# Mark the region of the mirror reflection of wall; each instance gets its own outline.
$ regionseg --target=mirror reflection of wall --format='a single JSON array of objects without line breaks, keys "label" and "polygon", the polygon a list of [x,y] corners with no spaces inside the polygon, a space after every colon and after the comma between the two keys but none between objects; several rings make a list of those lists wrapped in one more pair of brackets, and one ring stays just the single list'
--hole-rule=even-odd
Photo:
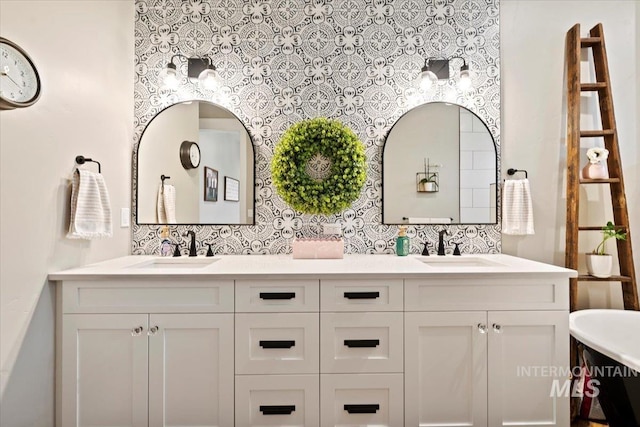
[{"label": "mirror reflection of wall", "polygon": [[[497,162],[495,145],[488,127],[474,114],[459,105],[443,103],[430,103],[418,106],[402,116],[389,132],[385,144],[383,159],[383,223],[390,224],[408,223],[463,224],[496,223],[496,196]],[[425,159],[436,168],[429,166],[429,172],[438,172],[438,191],[424,191],[416,184],[425,173]]]},{"label": "mirror reflection of wall", "polygon": [[[161,175],[171,176],[164,184],[175,186],[175,200],[176,224],[253,224],[254,194],[254,157],[252,141],[243,124],[228,110],[206,101],[195,101],[176,104],[160,112],[149,124],[143,134],[139,145],[137,171],[137,223],[142,224],[158,224],[157,207]],[[200,148],[201,160],[197,168],[184,169],[179,154],[181,143],[186,140],[196,142]],[[217,196],[215,202],[205,195],[205,167],[217,171]],[[225,176],[238,181],[238,201],[225,200],[224,193]]]}]

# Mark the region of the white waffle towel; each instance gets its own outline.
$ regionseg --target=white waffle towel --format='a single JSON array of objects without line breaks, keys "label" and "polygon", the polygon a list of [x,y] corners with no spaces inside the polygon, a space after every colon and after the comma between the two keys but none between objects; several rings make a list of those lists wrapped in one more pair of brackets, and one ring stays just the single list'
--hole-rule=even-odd
[{"label": "white waffle towel", "polygon": [[502,233],[513,235],[534,235],[533,209],[530,192],[530,185],[528,179],[518,179],[516,180],[505,180],[503,188],[502,213]]},{"label": "white waffle towel", "polygon": [[176,191],[174,185],[165,184],[161,183],[158,190],[157,203],[157,215],[158,223],[163,224],[176,224]]},{"label": "white waffle towel", "polygon": [[77,169],[72,176],[71,212],[70,225],[66,238],[75,239],[87,239],[108,237],[112,237],[112,225],[110,201],[108,191],[103,177],[101,174],[82,169]]}]

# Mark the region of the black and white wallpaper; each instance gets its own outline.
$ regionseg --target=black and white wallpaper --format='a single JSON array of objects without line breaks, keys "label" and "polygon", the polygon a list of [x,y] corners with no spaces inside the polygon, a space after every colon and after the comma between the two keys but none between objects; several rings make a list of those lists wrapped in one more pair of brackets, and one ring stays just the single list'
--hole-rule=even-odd
[{"label": "black and white wallpaper", "polygon": [[[465,106],[483,119],[494,136],[500,156],[500,97],[499,6],[497,0],[136,0],[135,39],[135,137],[133,159],[133,194],[136,194],[136,161],[139,136],[154,115],[169,105],[188,99],[208,100],[223,106],[235,113],[253,136],[256,159],[256,184],[255,225],[219,226],[203,225],[170,227],[173,240],[184,241],[181,235],[187,230],[195,230],[199,253],[204,254],[208,242],[218,254],[261,254],[288,253],[294,236],[321,234],[323,223],[341,223],[347,253],[393,253],[398,226],[381,225],[381,162],[384,137],[397,119],[414,106],[431,101],[447,101]],[[347,211],[332,216],[304,215],[292,210],[277,195],[271,181],[269,163],[275,146],[284,131],[296,121],[319,116],[339,119],[353,129],[365,144],[368,163],[368,179],[360,197]],[[175,53],[191,56],[211,56],[223,80],[223,87],[215,92],[204,92],[185,78],[177,92],[160,89],[158,75]],[[450,58],[455,56],[464,57],[470,65],[474,89],[466,94],[458,90],[454,76],[448,81],[441,81],[428,92],[420,92],[416,80],[426,57]],[[460,242],[463,253],[500,253],[500,224],[490,225],[449,225],[450,241]],[[158,254],[160,225],[133,225],[132,254]],[[425,241],[436,242],[441,225],[409,226],[412,252],[419,253]],[[178,67],[182,76],[186,76],[186,64],[179,62]],[[462,62],[454,58],[451,70],[458,69]]]}]

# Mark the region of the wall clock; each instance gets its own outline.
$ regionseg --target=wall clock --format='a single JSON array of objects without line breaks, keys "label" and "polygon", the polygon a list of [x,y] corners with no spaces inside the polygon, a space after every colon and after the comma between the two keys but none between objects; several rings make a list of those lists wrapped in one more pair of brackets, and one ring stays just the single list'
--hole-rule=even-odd
[{"label": "wall clock", "polygon": [[38,100],[41,90],[41,84],[38,72],[33,62],[24,50],[16,44],[7,39],[0,37],[0,110],[7,110],[27,107],[33,104]]},{"label": "wall clock", "polygon": [[193,169],[198,167],[200,163],[201,155],[199,147],[197,143],[190,141],[183,141],[180,147],[180,160],[182,164],[185,169]]}]

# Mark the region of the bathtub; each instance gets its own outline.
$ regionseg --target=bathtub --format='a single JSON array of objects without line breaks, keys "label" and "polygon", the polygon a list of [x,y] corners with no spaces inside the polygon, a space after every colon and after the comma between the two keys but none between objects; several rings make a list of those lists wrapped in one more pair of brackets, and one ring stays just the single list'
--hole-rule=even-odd
[{"label": "bathtub", "polygon": [[640,427],[640,312],[635,311],[590,309],[570,313],[570,334],[585,346],[585,358],[593,373],[593,378],[599,382],[598,388],[599,392],[598,397],[604,413],[611,427]]}]

